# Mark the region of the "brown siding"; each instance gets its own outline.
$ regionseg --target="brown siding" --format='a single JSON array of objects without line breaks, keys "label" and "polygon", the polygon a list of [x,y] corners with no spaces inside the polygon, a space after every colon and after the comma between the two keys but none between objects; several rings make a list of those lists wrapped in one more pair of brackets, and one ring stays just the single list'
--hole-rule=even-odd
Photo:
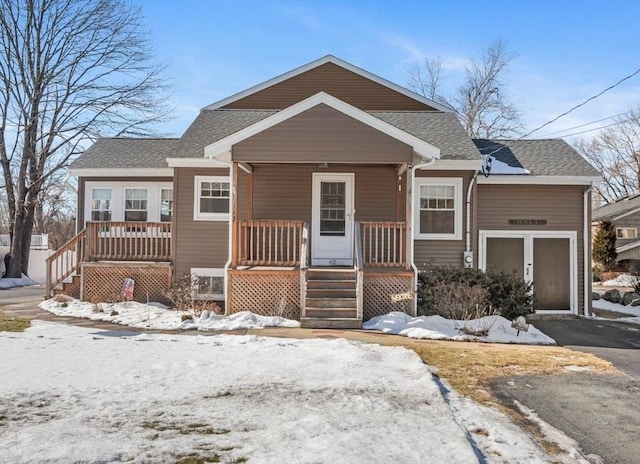
[{"label": "brown siding", "polygon": [[[520,230],[577,231],[578,307],[583,309],[584,285],[583,209],[583,186],[531,185],[485,185],[478,186],[478,204],[477,217],[479,230]],[[542,219],[548,222],[544,225],[509,225],[509,219]]]},{"label": "brown siding", "polygon": [[364,166],[360,165],[319,167],[315,165],[291,165],[259,164],[254,166],[253,219],[264,219],[311,220],[312,196],[312,173],[355,173],[355,221],[396,221],[396,186],[397,172],[395,166]]},{"label": "brown siding", "polygon": [[85,200],[86,182],[133,182],[137,181],[144,182],[170,182],[174,179],[170,177],[141,177],[137,178],[119,177],[78,177],[78,194],[76,224],[76,228],[78,232],[84,228],[85,220],[84,222]]},{"label": "brown siding", "polygon": [[174,217],[172,235],[173,239],[175,276],[179,278],[193,267],[210,268],[223,268],[228,259],[228,237],[229,225],[228,221],[194,221],[194,176],[226,176],[230,174],[227,169],[175,168],[174,195]]},{"label": "brown siding", "polygon": [[348,116],[326,105],[321,104],[240,142],[233,147],[233,160],[243,162],[329,162],[346,163],[350,162],[385,163],[397,163],[412,162],[412,147]]},{"label": "brown siding", "polygon": [[358,108],[369,111],[376,110],[401,110],[428,111],[434,109],[429,106],[343,68],[332,63],[327,63],[318,67],[303,73],[229,104],[223,108],[248,109],[283,109],[319,92],[323,91]]},{"label": "brown siding", "polygon": [[415,172],[416,177],[453,177],[458,178],[462,177],[463,181],[462,196],[463,209],[462,230],[462,236],[461,240],[414,240],[414,262],[419,269],[423,269],[433,266],[463,266],[463,254],[465,247],[466,213],[466,198],[468,185],[474,175],[473,171],[451,171],[423,170]]}]

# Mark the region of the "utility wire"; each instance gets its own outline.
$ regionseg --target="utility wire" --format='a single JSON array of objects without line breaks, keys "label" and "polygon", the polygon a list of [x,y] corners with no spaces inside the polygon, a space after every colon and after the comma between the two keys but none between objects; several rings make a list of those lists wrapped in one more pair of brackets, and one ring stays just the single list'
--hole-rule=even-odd
[{"label": "utility wire", "polygon": [[[597,120],[582,124],[561,130],[556,131],[540,136],[542,138],[547,138],[553,135],[555,135],[563,132],[567,132],[571,130],[576,129],[587,126],[618,117],[631,113],[631,111],[626,111],[628,112],[621,113],[611,116]],[[596,130],[607,126],[596,128],[590,130]]]},{"label": "utility wire", "polygon": [[[639,68],[631,74],[621,79],[614,84],[608,87],[597,94],[590,97],[582,102],[547,122],[535,128],[524,135],[512,141],[519,141],[527,137],[541,129],[551,124],[561,118],[567,115],[591,101],[599,97],[610,90],[618,86],[625,81],[635,76],[640,73],[640,68]],[[488,157],[509,146],[506,144],[497,148],[493,151],[483,155]]]}]

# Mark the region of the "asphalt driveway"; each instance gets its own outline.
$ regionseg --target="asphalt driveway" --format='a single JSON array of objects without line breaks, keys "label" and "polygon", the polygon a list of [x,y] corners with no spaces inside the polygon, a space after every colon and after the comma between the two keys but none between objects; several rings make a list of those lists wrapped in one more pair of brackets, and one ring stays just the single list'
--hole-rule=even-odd
[{"label": "asphalt driveway", "polygon": [[624,373],[617,375],[607,375],[585,372],[570,372],[560,375],[506,377],[495,380],[492,385],[496,397],[506,406],[516,409],[515,400],[533,410],[544,421],[559,429],[579,443],[584,453],[600,456],[605,464],[623,464],[640,463],[640,442],[637,437],[640,430],[640,408],[636,407],[640,392],[640,325],[604,320],[569,318],[537,318],[531,321],[535,326],[567,348],[591,353],[610,362]]}]

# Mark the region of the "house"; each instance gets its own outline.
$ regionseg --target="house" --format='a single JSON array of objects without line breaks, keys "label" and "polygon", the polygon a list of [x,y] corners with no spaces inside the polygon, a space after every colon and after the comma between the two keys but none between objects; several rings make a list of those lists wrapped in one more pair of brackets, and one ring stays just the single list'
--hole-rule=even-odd
[{"label": "house", "polygon": [[640,195],[633,195],[622,198],[593,210],[592,217],[592,227],[597,227],[599,222],[605,219],[609,219],[613,222],[616,232],[616,240],[617,262],[632,260],[640,260],[640,239],[638,235],[638,229],[640,226]]},{"label": "house", "polygon": [[310,327],[360,327],[362,321],[394,310],[415,314],[417,273],[430,266],[462,266],[509,271],[534,282],[538,311],[568,313],[588,312],[590,289],[590,221],[591,186],[599,174],[562,140],[473,140],[467,136],[452,110],[332,56],[327,56],[203,108],[185,133],[177,139],[100,139],[71,165],[71,173],[78,177],[78,236],[50,260],[49,291],[74,274],[66,289],[88,300],[108,297],[107,292],[118,293],[124,277],[134,277],[137,299],[157,298],[158,290],[183,274],[198,275],[198,289],[205,297],[223,300],[227,314],[248,309],[263,314],[282,314]]}]

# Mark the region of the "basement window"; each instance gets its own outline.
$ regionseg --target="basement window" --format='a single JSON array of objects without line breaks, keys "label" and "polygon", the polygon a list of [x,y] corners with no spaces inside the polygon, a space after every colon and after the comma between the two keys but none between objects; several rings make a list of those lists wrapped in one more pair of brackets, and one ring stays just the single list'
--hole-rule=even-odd
[{"label": "basement window", "polygon": [[216,268],[191,268],[193,290],[197,298],[211,300],[224,300],[224,269]]}]

